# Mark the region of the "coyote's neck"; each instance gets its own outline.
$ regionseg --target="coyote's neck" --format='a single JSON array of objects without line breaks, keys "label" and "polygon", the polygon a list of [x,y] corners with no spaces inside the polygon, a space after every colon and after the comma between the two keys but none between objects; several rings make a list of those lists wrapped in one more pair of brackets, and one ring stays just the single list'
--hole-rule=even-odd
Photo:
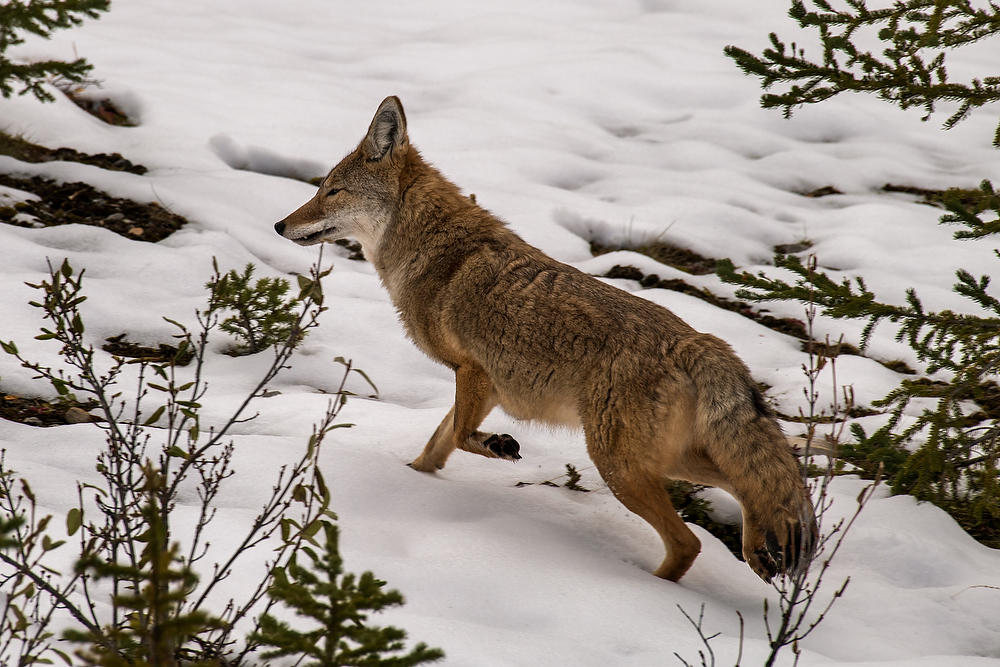
[{"label": "coyote's neck", "polygon": [[412,227],[418,229],[448,218],[453,214],[472,205],[471,201],[462,195],[459,188],[444,177],[436,168],[425,162],[415,148],[411,148],[407,154],[406,161],[400,173],[400,194],[398,199],[396,224],[403,230],[407,231]]},{"label": "coyote's neck", "polygon": [[[485,219],[493,220],[492,225],[503,226],[477,206],[435,168],[424,161],[416,149],[411,147],[399,175],[399,195],[393,217],[386,226],[373,257],[373,264],[395,302],[404,279],[410,281],[438,265],[452,261],[464,251],[461,237],[468,236],[469,219],[476,220],[480,226]],[[461,224],[455,224],[461,218]]]}]

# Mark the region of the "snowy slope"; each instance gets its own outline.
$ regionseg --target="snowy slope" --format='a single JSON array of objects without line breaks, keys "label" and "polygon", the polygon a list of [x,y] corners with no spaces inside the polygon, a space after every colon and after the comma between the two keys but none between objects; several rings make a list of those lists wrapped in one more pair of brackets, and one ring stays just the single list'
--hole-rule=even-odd
[{"label": "snowy slope", "polygon": [[[311,186],[273,174],[320,175],[357,143],[382,97],[397,93],[406,107],[411,139],[433,163],[531,242],[555,257],[597,275],[624,263],[669,279],[683,274],[632,252],[590,257],[589,239],[621,244],[659,238],[752,270],[765,269],[775,245],[809,239],[822,267],[864,276],[874,291],[894,301],[915,286],[928,308],[967,307],[948,290],[956,267],[987,275],[997,266],[989,243],[954,243],[933,209],[879,190],[887,183],[936,188],[1000,178],[1000,154],[989,147],[993,119],[985,113],[948,132],[869,99],[845,96],[798,112],[791,121],[758,109],[759,88],[721,54],[727,43],[759,49],[770,30],[792,34],[784,2],[585,0],[393,3],[127,0],[99,20],[16,49],[21,58],[86,56],[108,95],[140,122],[134,129],[105,126],[64,99],[44,106],[27,97],[0,101],[0,128],[48,146],[121,153],[151,170],[141,177],[70,163],[25,164],[0,156],[0,170],[88,182],[115,195],[162,203],[193,222],[159,245],[137,243],[96,228],[23,229],[0,225],[1,338],[15,340],[28,357],[52,360],[56,351],[33,338],[40,322],[23,281],[39,282],[48,258],[86,268],[88,334],[96,344],[124,331],[139,342],[163,342],[174,332],[161,315],[188,322],[203,303],[213,255],[224,269],[254,262],[263,276],[306,271],[317,252],[277,238],[271,226],[312,194]],[[721,664],[736,658],[737,609],[748,619],[743,665],[757,665],[768,651],[759,608],[772,591],[701,528],[703,553],[678,585],[651,577],[662,555],[659,537],[615,501],[587,461],[581,434],[541,429],[494,412],[483,428],[511,433],[522,443],[523,461],[516,465],[456,454],[438,476],[421,475],[407,468],[452,402],[450,372],[426,359],[407,341],[371,266],[337,256],[325,286],[329,310],[254,421],[239,427],[237,473],[222,502],[234,523],[269,489],[276,462],[294,457],[340,379],[334,356],[350,357],[379,384],[380,399],[351,399],[342,417],[358,426],[340,431],[324,455],[348,569],[371,569],[405,594],[408,604],[382,618],[447,651],[447,665],[675,665],[674,651],[695,662],[699,642],[676,605],[694,614],[703,602]],[[880,492],[862,515],[831,570],[831,583],[852,577],[848,591],[804,646],[803,665],[986,665],[1000,659],[1000,592],[1000,554],[973,542],[939,509]],[[786,414],[802,406],[803,356],[794,340],[683,294],[614,281],[730,342]],[[11,465],[32,478],[42,504],[59,516],[74,504],[73,479],[91,479],[99,433],[88,425],[37,429],[2,421],[0,439]],[[263,361],[213,354],[207,415],[221,417],[250,387]],[[839,378],[864,406],[885,394],[900,377],[871,359],[848,357],[838,363]],[[0,358],[3,389],[28,394],[46,391],[10,358]],[[590,494],[516,483],[554,479],[570,462],[582,471]],[[849,513],[863,482],[845,477],[835,482],[836,513]],[[872,358],[912,360],[885,329],[870,346]],[[990,75],[1000,46],[953,65]],[[857,339],[859,326],[821,321],[818,333]],[[726,296],[733,290],[707,275],[687,280]],[[801,194],[832,185],[844,194],[814,199]],[[799,306],[775,305],[776,314],[801,317]]]}]

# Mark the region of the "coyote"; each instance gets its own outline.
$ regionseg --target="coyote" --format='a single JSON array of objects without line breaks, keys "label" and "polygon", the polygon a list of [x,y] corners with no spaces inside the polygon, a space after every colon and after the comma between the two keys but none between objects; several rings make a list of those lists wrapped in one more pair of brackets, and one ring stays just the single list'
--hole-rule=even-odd
[{"label": "coyote", "polygon": [[742,548],[747,564],[765,581],[778,573],[799,571],[810,559],[816,539],[814,511],[794,455],[746,367],[723,340],[696,331],[667,309],[602,282],[551,258],[523,240],[425,161],[408,140],[406,118],[398,97],[383,100],[359,146],[329,172],[314,197],[274,226],[277,233],[303,246],[350,237],[358,240],[387,290],[411,339],[424,353],[455,371],[455,403],[411,467],[430,473],[442,468],[455,448],[487,457],[519,460],[520,446],[509,434],[486,434],[476,429],[497,404],[515,418],[583,427],[589,456],[616,499],[659,531],[667,553],[655,575],[675,582],[683,576],[701,550],[700,542],[673,507],[665,484],[674,478],[721,487],[736,496],[743,509]]}]

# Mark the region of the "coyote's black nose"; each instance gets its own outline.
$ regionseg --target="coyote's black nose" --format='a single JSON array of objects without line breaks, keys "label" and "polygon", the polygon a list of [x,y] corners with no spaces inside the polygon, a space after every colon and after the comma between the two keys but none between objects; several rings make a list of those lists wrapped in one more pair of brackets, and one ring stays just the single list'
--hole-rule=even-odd
[{"label": "coyote's black nose", "polygon": [[285,228],[285,224],[284,221],[280,221],[276,223],[275,222],[274,228],[276,232],[280,235],[284,235],[283,234]]}]

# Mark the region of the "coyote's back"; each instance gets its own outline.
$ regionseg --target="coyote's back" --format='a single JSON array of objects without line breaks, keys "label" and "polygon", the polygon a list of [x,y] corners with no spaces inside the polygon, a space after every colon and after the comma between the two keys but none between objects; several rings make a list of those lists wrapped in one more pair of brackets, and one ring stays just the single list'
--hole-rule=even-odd
[{"label": "coyote's back", "polygon": [[456,402],[411,467],[428,473],[441,468],[456,448],[493,458],[519,460],[519,444],[507,434],[486,434],[476,429],[497,404],[514,417],[583,427],[590,456],[616,498],[659,531],[668,553],[655,574],[675,581],[683,575],[700,551],[700,543],[674,509],[665,486],[670,478],[724,487],[743,507],[743,551],[749,565],[764,579],[805,565],[816,541],[813,509],[794,458],[779,427],[742,362],[723,340],[694,330],[668,310],[599,281],[540,252],[468,198],[423,159],[409,143],[404,112],[397,97],[382,102],[361,144],[331,171],[313,198],[274,227],[279,234],[304,245],[350,237],[358,239],[390,294],[409,335],[426,354],[455,370]]}]

